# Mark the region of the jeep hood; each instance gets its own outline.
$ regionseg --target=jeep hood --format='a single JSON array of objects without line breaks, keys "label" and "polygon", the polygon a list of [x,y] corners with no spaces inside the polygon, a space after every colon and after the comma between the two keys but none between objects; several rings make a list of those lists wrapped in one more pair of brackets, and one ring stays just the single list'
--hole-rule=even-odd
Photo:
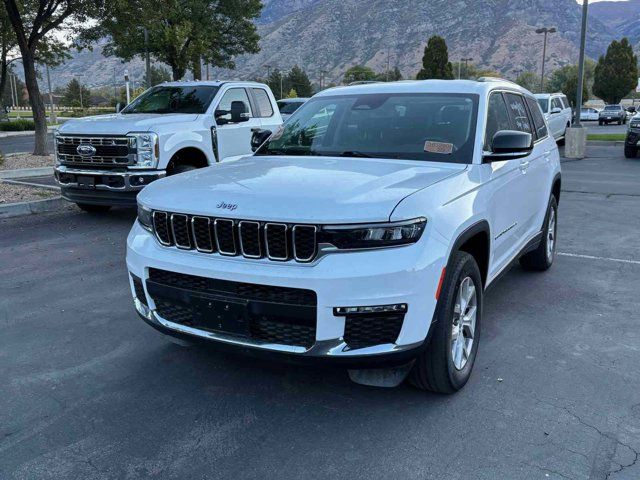
[{"label": "jeep hood", "polygon": [[142,132],[153,130],[155,126],[159,126],[167,124],[187,122],[192,122],[198,119],[198,114],[111,114],[107,115],[92,116],[69,121],[62,125],[58,130],[59,134],[66,135],[70,134],[123,135],[132,132]]},{"label": "jeep hood", "polygon": [[138,196],[139,202],[154,209],[219,217],[305,223],[356,223],[388,221],[393,210],[401,200],[415,192],[465,170],[465,165],[413,161],[319,157],[283,157],[251,156],[159,180],[146,187]]}]

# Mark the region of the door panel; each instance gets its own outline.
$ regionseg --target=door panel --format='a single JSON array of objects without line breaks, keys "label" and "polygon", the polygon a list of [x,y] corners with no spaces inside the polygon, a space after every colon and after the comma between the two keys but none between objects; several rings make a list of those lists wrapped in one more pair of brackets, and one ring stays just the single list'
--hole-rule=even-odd
[{"label": "door panel", "polygon": [[[232,101],[242,101],[246,106],[251,116],[248,121],[237,123],[224,123],[217,120],[217,136],[219,160],[222,161],[229,157],[243,155],[252,153],[250,142],[253,128],[260,128],[261,124],[260,119],[255,117],[245,88],[229,88],[223,95],[216,109],[230,111]],[[220,118],[226,120],[230,120],[230,115],[226,115]]]}]

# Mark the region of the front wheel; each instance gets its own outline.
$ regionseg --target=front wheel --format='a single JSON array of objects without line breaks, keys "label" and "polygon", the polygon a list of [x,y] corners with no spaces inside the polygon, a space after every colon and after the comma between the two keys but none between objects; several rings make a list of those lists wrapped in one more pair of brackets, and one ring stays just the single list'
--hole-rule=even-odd
[{"label": "front wheel", "polygon": [[111,206],[107,205],[97,205],[81,203],[77,203],[76,205],[82,210],[88,213],[105,213],[111,209]]},{"label": "front wheel", "polygon": [[549,269],[553,263],[556,251],[557,229],[557,202],[554,196],[552,196],[549,203],[543,227],[543,236],[538,247],[534,250],[524,255],[520,259],[520,264],[525,270],[536,271],[544,271]]},{"label": "front wheel", "polygon": [[638,148],[636,147],[629,146],[625,146],[624,150],[624,154],[626,158],[636,158],[638,152]]},{"label": "front wheel", "polygon": [[417,358],[408,380],[419,389],[446,394],[454,393],[464,387],[471,374],[477,353],[480,334],[483,295],[481,274],[475,259],[467,252],[457,251],[447,267],[445,280],[438,302],[437,311],[433,334],[425,351]]}]

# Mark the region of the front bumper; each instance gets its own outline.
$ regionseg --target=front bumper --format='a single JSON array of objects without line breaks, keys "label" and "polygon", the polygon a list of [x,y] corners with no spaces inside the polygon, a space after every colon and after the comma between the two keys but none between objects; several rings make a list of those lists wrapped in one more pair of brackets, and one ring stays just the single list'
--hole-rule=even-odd
[{"label": "front bumper", "polygon": [[135,206],[137,193],[150,183],[165,176],[166,172],[162,170],[136,171],[97,170],[68,167],[64,165],[57,165],[54,170],[54,176],[61,189],[62,197],[72,202],[103,205]]},{"label": "front bumper", "polygon": [[[432,261],[420,259],[421,245],[381,250],[328,254],[309,264],[278,263],[265,259],[259,260],[226,257],[179,250],[174,247],[163,247],[136,222],[128,236],[127,265],[130,273],[142,279],[145,298],[141,301],[136,296],[136,290],[130,275],[132,293],[138,313],[146,322],[164,334],[212,342],[239,350],[273,354],[288,358],[311,359],[354,365],[371,365],[404,363],[417,356],[425,345],[434,315],[436,305],[435,294],[444,259],[435,254]],[[264,342],[191,327],[170,321],[159,315],[147,284],[150,268],[190,275],[251,284],[312,290],[317,296],[315,340],[311,346],[305,346]],[[408,307],[399,334],[394,342],[351,349],[345,340],[345,317],[334,315],[333,307],[383,305],[406,303]]]}]

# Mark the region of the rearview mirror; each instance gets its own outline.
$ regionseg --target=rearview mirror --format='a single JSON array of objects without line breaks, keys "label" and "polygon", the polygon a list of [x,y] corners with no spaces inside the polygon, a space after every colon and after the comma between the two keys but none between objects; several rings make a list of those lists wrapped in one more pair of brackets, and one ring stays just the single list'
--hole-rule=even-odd
[{"label": "rearview mirror", "polygon": [[251,148],[253,152],[257,151],[262,144],[268,140],[272,133],[270,130],[262,129],[255,129],[252,131],[251,144]]},{"label": "rearview mirror", "polygon": [[528,156],[533,150],[533,138],[530,133],[510,130],[497,131],[492,140],[491,152],[483,156],[483,163],[490,163],[496,161],[502,161],[522,158]]}]

